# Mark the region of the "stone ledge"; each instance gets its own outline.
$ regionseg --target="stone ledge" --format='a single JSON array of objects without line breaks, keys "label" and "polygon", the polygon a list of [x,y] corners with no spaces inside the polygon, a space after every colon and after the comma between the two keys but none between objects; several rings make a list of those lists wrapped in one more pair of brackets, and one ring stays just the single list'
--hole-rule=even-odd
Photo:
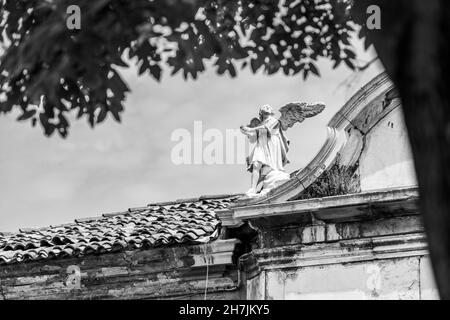
[{"label": "stone ledge", "polygon": [[323,198],[293,201],[275,204],[268,204],[230,208],[231,214],[227,212],[228,218],[222,224],[227,227],[236,227],[244,221],[253,221],[259,219],[267,219],[278,217],[287,217],[293,220],[311,220],[310,224],[318,220],[326,223],[348,221],[362,220],[368,218],[385,217],[418,214],[418,203],[419,195],[417,186],[407,188],[389,189],[363,193]]},{"label": "stone ledge", "polygon": [[244,268],[250,270],[251,276],[256,276],[255,270],[261,271],[288,268],[297,268],[335,264],[339,264],[354,263],[386,259],[397,259],[403,257],[423,256],[428,254],[426,239],[424,234],[420,233],[349,240],[345,240],[333,243],[323,243],[311,245],[301,245],[287,246],[270,249],[256,249],[251,253],[252,257],[246,256],[247,263]]}]

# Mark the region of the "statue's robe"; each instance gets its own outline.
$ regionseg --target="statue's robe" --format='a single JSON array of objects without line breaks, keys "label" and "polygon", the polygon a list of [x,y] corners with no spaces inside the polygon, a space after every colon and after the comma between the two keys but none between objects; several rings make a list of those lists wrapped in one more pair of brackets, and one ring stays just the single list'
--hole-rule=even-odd
[{"label": "statue's robe", "polygon": [[281,128],[281,124],[279,120],[272,116],[270,116],[257,127],[256,136],[250,137],[250,142],[254,141],[251,146],[248,162],[249,166],[247,170],[252,171],[254,162],[260,162],[263,166],[267,166],[269,170],[281,171],[284,172],[284,167],[289,161],[287,157],[288,147],[288,141],[284,135]]}]

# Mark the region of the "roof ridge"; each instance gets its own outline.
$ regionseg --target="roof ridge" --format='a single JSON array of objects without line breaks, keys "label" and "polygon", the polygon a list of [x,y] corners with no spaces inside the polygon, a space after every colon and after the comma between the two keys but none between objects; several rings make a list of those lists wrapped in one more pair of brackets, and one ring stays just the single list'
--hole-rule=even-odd
[{"label": "roof ridge", "polygon": [[87,217],[77,218],[74,220],[76,224],[78,224],[88,222],[96,221],[106,218],[101,215],[99,216]]},{"label": "roof ridge", "polygon": [[186,198],[182,198],[170,201],[166,201],[150,203],[146,206],[148,207],[155,206],[160,206],[176,204],[188,202],[195,202],[203,200],[212,200],[216,199],[218,200],[235,197],[237,196],[241,196],[243,194],[220,194],[218,195],[203,195],[198,197]]},{"label": "roof ridge", "polygon": [[228,194],[210,195],[203,195],[199,197],[200,200],[215,199],[222,199],[236,197],[245,195],[241,193],[237,193],[235,194]]},{"label": "roof ridge", "polygon": [[48,227],[31,227],[29,228],[19,228],[19,232],[22,233],[26,233],[36,231],[40,231],[50,228]]}]

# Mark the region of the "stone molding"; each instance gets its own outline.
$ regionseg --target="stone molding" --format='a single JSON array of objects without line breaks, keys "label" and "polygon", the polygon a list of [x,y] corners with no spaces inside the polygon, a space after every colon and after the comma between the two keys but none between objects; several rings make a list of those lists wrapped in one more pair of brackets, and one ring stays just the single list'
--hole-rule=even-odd
[{"label": "stone molding", "polygon": [[243,269],[247,274],[249,279],[253,278],[263,271],[290,268],[298,268],[336,264],[355,263],[386,259],[396,259],[405,257],[424,256],[428,255],[426,239],[424,233],[414,233],[398,235],[366,238],[360,239],[343,240],[336,242],[329,242],[310,245],[302,245],[286,246],[269,249],[256,249],[246,256],[246,263],[241,265]]}]

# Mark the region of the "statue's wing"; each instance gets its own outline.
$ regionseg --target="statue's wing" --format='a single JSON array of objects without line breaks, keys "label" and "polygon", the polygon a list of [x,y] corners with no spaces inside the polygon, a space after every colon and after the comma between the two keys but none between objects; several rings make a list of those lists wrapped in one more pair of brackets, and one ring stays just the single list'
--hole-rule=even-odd
[{"label": "statue's wing", "polygon": [[291,127],[298,122],[303,122],[307,118],[313,117],[317,115],[322,112],[325,108],[325,104],[321,103],[315,103],[311,104],[305,103],[290,103],[280,108],[279,112],[280,110],[281,115],[279,119],[283,130],[286,130]]}]

